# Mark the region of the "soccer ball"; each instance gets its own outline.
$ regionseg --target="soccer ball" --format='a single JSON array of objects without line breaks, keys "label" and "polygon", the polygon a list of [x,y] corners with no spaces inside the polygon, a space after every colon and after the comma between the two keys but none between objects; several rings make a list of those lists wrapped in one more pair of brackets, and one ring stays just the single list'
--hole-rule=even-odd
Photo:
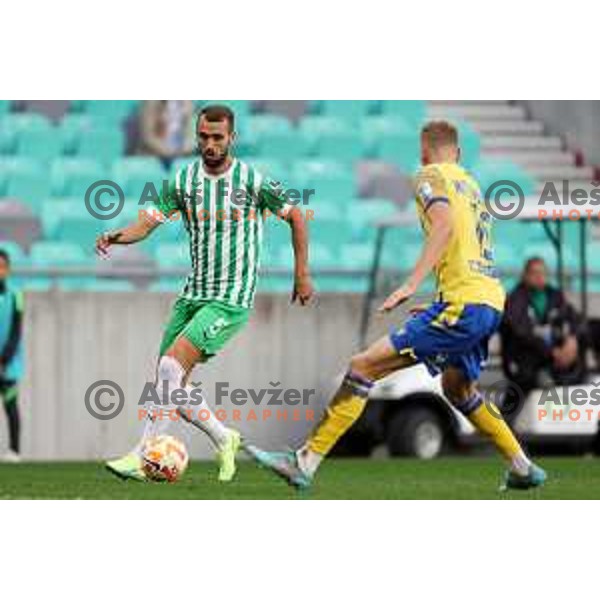
[{"label": "soccer ball", "polygon": [[189,458],[185,445],[177,439],[171,436],[162,435],[148,439],[144,445],[142,453],[142,468],[147,478],[153,481],[174,483],[182,476],[188,466]]}]

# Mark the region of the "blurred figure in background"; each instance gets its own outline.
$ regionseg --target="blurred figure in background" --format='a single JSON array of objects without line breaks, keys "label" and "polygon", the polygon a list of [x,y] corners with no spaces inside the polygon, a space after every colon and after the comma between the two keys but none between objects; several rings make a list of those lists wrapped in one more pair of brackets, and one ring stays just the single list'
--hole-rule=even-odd
[{"label": "blurred figure in background", "polygon": [[168,170],[174,158],[193,154],[195,144],[194,119],[194,106],[191,100],[150,100],[144,102],[140,115],[139,135],[140,139],[138,154],[151,154],[160,158]]},{"label": "blurred figure in background", "polygon": [[0,397],[3,402],[8,422],[9,436],[9,452],[1,459],[6,462],[19,462],[19,452],[20,422],[18,406],[18,382],[22,375],[22,326],[23,306],[21,293],[14,290],[10,285],[8,279],[10,272],[10,257],[6,251],[0,249]]},{"label": "blurred figure in background", "polygon": [[[584,362],[581,355],[579,338],[581,325],[578,315],[559,290],[549,284],[546,264],[542,258],[535,257],[526,261],[521,282],[508,296],[501,330],[503,370],[507,379],[516,384],[522,389],[524,399],[533,389],[550,385],[568,385],[580,382],[584,376]],[[507,408],[514,419],[521,407],[514,405],[515,399],[510,399]]]}]

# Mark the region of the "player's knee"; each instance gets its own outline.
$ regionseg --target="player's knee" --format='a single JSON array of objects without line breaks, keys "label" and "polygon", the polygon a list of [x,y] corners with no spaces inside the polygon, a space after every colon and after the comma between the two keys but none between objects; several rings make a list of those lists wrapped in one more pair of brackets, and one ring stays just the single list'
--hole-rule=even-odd
[{"label": "player's knee", "polygon": [[370,379],[374,377],[374,365],[368,354],[363,352],[358,354],[354,355],[350,361],[350,370],[354,373],[358,374],[366,378]]},{"label": "player's knee", "polygon": [[445,396],[452,404],[459,404],[464,401],[465,397],[468,397],[469,391],[469,387],[461,378],[450,372],[445,372],[442,377],[442,389]]}]

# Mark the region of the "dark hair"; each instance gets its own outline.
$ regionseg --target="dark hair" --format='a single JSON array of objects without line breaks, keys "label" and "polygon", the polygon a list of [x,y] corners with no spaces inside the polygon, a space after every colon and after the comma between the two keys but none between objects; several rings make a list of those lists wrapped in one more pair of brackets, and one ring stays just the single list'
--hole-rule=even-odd
[{"label": "dark hair", "polygon": [[10,261],[11,263],[9,252],[2,248],[0,248],[0,259],[3,259],[10,267]]},{"label": "dark hair", "polygon": [[545,267],[546,265],[545,261],[542,257],[538,256],[533,256],[528,259],[525,264],[524,268],[524,272],[526,272],[530,269],[533,264],[538,263],[542,263]]},{"label": "dark hair", "polygon": [[230,131],[235,130],[235,117],[233,112],[227,105],[208,105],[203,107],[198,114],[198,121],[203,117],[210,122],[219,122],[225,120],[228,122]]},{"label": "dark hair", "polygon": [[425,124],[421,131],[421,136],[427,139],[428,143],[432,145],[435,148],[442,146],[458,146],[458,129],[448,121],[439,120],[437,121],[431,121]]}]

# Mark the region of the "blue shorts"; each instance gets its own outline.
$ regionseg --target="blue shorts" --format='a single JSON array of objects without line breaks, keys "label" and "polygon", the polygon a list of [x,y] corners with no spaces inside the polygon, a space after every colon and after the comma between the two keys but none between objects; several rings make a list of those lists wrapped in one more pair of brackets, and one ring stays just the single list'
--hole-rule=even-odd
[{"label": "blue shorts", "polygon": [[438,374],[448,367],[458,368],[469,382],[478,379],[488,357],[488,346],[490,338],[498,330],[502,316],[501,312],[486,305],[468,304],[461,307],[442,302],[435,302],[423,312],[409,319],[404,328],[391,333],[390,338],[395,349],[401,354],[410,353],[420,362],[424,363],[432,375]]}]

